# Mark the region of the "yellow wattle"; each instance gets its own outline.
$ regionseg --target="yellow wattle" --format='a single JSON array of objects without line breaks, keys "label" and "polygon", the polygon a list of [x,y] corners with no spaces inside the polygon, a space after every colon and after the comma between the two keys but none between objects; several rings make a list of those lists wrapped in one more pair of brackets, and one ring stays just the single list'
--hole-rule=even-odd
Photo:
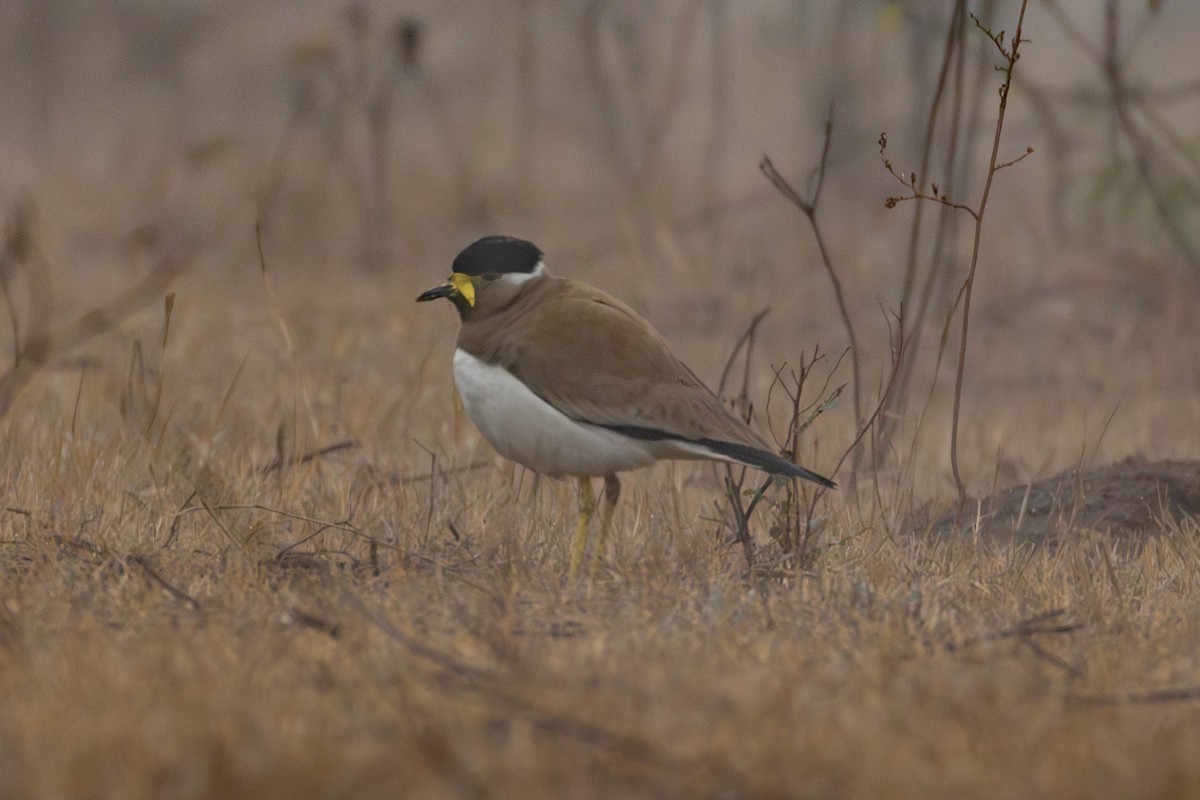
[{"label": "yellow wattle", "polygon": [[475,303],[475,291],[472,279],[469,275],[455,272],[451,275],[450,282],[461,296],[465,298],[469,306],[473,307]]}]

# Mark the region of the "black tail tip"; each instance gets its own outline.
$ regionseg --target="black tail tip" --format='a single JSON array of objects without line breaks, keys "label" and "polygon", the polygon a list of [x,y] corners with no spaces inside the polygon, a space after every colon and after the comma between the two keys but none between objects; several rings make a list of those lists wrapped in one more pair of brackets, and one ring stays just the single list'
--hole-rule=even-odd
[{"label": "black tail tip", "polygon": [[802,467],[797,467],[796,471],[791,473],[794,477],[801,477],[818,484],[829,489],[837,489],[837,483],[830,479],[806,469]]},{"label": "black tail tip", "polygon": [[773,453],[743,444],[711,439],[701,439],[696,442],[720,455],[773,474],[806,479],[829,489],[837,489],[837,484],[832,480],[809,470]]}]

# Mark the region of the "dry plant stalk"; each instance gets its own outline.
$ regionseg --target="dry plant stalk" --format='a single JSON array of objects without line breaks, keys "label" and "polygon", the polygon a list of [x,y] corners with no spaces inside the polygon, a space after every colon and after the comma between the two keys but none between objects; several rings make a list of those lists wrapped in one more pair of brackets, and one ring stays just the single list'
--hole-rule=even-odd
[{"label": "dry plant stalk", "polygon": [[[815,365],[826,358],[816,349],[810,358],[801,353],[798,371],[791,371],[789,384],[784,375],[785,365],[775,369],[767,400],[768,413],[774,392],[779,388],[787,395],[789,416],[785,432],[782,436],[772,431],[780,451],[794,461],[798,456],[800,435],[824,412],[831,409],[844,389],[844,385],[829,389],[842,358],[828,370],[815,400],[804,401],[806,383]],[[802,566],[807,564],[814,540],[813,511],[826,489],[818,486],[811,494],[808,485],[797,487],[797,480],[788,481],[786,499],[774,504],[779,518],[772,535],[787,557],[794,557]],[[745,558],[748,578],[762,572],[749,524],[754,512],[778,478],[766,475],[756,489],[745,489],[747,468],[724,464],[723,484],[728,502],[727,508],[717,507],[718,513],[733,520],[731,526]],[[742,387],[733,402],[735,411],[750,424],[756,411],[749,395],[754,333],[770,309],[763,309],[755,315],[732,349],[723,369],[716,394],[724,397],[728,380],[739,354],[743,354]],[[838,463],[839,467],[862,439],[861,432],[845,451]],[[747,495],[750,502],[742,502]]]},{"label": "dry plant stalk", "polygon": [[[424,34],[422,25],[413,17],[399,13],[381,26],[372,17],[369,2],[353,0],[340,11],[341,39],[337,44],[299,45],[291,52],[295,83],[289,115],[267,167],[258,203],[260,218],[267,219],[277,210],[293,162],[304,161],[295,154],[306,127],[315,126],[324,165],[333,169],[335,183],[340,183],[356,216],[362,237],[360,260],[363,267],[377,272],[390,264],[395,204],[391,188],[395,181],[393,152],[396,130],[398,88],[411,79],[420,90],[427,88],[419,79],[419,66]],[[457,177],[462,173],[460,153],[453,151],[449,162]],[[383,29],[385,44],[381,49],[372,42]],[[440,138],[451,150],[455,139],[448,135]],[[428,111],[434,116],[440,108],[432,103]],[[448,126],[441,124],[442,133],[452,133]]]},{"label": "dry plant stalk", "polygon": [[[174,255],[164,255],[146,275],[105,303],[96,306],[74,321],[55,325],[52,318],[53,297],[49,269],[40,247],[36,221],[36,211],[32,199],[26,197],[18,200],[10,210],[3,245],[0,251],[0,285],[10,318],[13,341],[12,363],[0,376],[0,417],[8,412],[17,394],[47,365],[74,349],[112,330],[126,318],[160,296],[167,286],[183,272],[186,260]],[[19,317],[21,310],[14,294],[17,276],[24,276],[28,285],[27,318],[23,330]],[[166,319],[169,320],[173,298],[173,294],[166,300]],[[161,381],[156,395],[161,400]],[[167,333],[164,321],[164,342]]]},{"label": "dry plant stalk", "polygon": [[[881,456],[890,440],[908,397],[908,385],[920,351],[920,345],[935,289],[947,276],[949,260],[952,215],[942,214],[939,218],[927,269],[918,298],[917,292],[925,203],[916,203],[909,231],[903,281],[896,318],[896,338],[908,340],[908,352],[900,355],[898,347],[893,347],[893,362],[899,367],[894,392],[885,397],[885,407],[878,430],[872,439],[875,467],[879,466]],[[949,188],[957,178],[958,146],[961,139],[972,141],[973,136],[960,137],[960,120],[964,104],[965,37],[962,30],[966,15],[966,0],[957,0],[947,23],[943,54],[924,129],[919,175],[927,174],[937,139],[936,132],[947,90],[951,90],[949,118],[953,121],[948,132],[943,183]]]},{"label": "dry plant stalk", "polygon": [[965,370],[972,296],[980,252],[983,224],[994,178],[997,172],[1018,163],[1034,151],[1027,147],[1023,154],[1002,163],[998,158],[1009,94],[1021,44],[1027,40],[1021,36],[1028,0],[1023,0],[1018,15],[1016,30],[1009,46],[1005,47],[1006,32],[994,33],[973,16],[976,27],[990,39],[1003,59],[1003,65],[996,68],[1004,76],[999,91],[998,111],[984,184],[978,202],[973,206],[951,199],[939,191],[937,183],[931,184],[931,192],[926,192],[922,187],[923,177],[912,172],[907,175],[900,175],[884,155],[887,145],[886,134],[881,135],[879,142],[884,168],[909,191],[907,195],[888,197],[885,204],[890,208],[906,200],[931,201],[968,214],[974,222],[971,257],[967,276],[958,293],[953,308],[963,305],[951,424],[950,457],[952,472],[958,493],[960,511],[966,504],[966,488],[958,462],[958,433],[961,410],[962,387]]},{"label": "dry plant stalk", "polygon": [[[1123,146],[1128,150],[1138,186],[1149,197],[1154,214],[1172,245],[1183,258],[1195,279],[1200,280],[1200,249],[1189,232],[1188,210],[1194,211],[1200,201],[1200,160],[1187,136],[1174,129],[1152,105],[1150,100],[1196,95],[1199,89],[1193,80],[1155,93],[1131,85],[1126,73],[1137,36],[1121,42],[1120,3],[1116,0],[1105,0],[1103,42],[1095,45],[1078,29],[1057,0],[1044,0],[1044,5],[1071,42],[1092,62],[1105,84],[1106,92],[1094,101],[1115,123],[1110,146],[1116,152]],[[1147,3],[1143,18],[1133,25],[1135,31],[1144,31],[1149,19],[1162,9],[1159,3]],[[1177,196],[1170,197],[1172,185]]]},{"label": "dry plant stalk", "polygon": [[[672,32],[665,46],[667,71],[662,81],[649,80],[644,66],[664,45],[646,35],[647,22],[661,11],[645,4],[618,3],[611,0],[589,0],[584,6],[580,33],[586,80],[599,116],[603,157],[616,177],[622,228],[635,253],[665,264],[678,273],[686,270],[689,260],[672,222],[663,217],[658,199],[671,152],[668,139],[680,123],[692,73],[691,64],[705,37],[710,41],[712,62],[716,65],[723,45],[723,19],[719,3],[709,6],[709,29],[704,37],[704,3],[684,4],[672,19]],[[716,67],[712,73],[709,156],[697,163],[702,187],[715,186],[721,151],[716,135],[722,127],[721,108],[728,99]]]},{"label": "dry plant stalk", "polygon": [[828,163],[833,127],[833,108],[831,104],[826,120],[822,149],[816,172],[815,182],[809,199],[803,198],[778,171],[768,156],[764,155],[758,166],[776,189],[803,213],[813,232],[822,262],[828,276],[849,341],[853,380],[853,397],[856,427],[862,428],[864,423],[861,394],[861,376],[860,353],[854,325],[845,298],[843,286],[817,220],[818,206]]}]

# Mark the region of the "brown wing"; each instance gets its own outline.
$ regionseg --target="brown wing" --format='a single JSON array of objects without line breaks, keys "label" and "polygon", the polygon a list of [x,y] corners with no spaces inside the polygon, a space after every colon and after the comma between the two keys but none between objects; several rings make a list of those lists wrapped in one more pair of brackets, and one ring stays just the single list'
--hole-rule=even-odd
[{"label": "brown wing", "polygon": [[566,279],[549,278],[532,283],[515,311],[511,305],[475,325],[464,326],[458,345],[488,362],[500,364],[551,405],[574,419],[604,426],[638,428],[688,440],[715,439],[770,450],[766,440],[727,411],[695,374],[672,354],[662,336],[628,306],[598,290]]}]

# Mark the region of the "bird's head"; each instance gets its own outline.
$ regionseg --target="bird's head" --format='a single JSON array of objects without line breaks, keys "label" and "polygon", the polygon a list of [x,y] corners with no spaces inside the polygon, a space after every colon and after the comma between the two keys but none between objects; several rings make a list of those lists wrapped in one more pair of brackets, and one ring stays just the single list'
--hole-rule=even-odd
[{"label": "bird's head", "polygon": [[503,306],[525,282],[547,274],[542,258],[543,252],[530,242],[508,236],[489,236],[478,240],[460,252],[453,262],[453,270],[446,282],[419,295],[416,300],[422,302],[444,297],[450,299],[464,318]]}]

